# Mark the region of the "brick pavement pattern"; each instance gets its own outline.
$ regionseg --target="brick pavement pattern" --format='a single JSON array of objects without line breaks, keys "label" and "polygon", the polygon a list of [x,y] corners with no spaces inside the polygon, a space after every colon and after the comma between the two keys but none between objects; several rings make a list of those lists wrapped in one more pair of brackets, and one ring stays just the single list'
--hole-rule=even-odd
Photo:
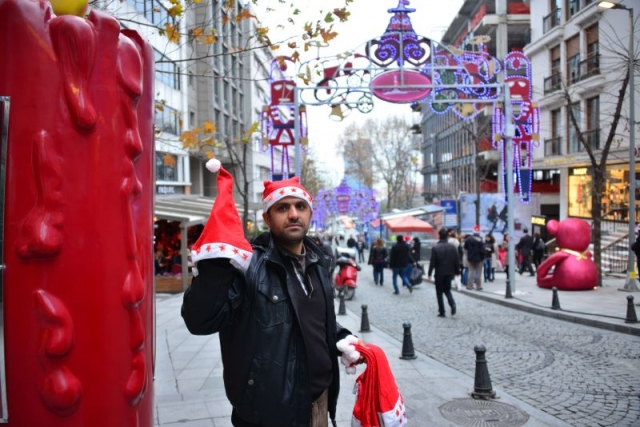
[{"label": "brick pavement pattern", "polygon": [[[640,338],[633,336],[537,315],[472,298],[463,292],[454,292],[459,312],[454,317],[447,312],[447,318],[437,318],[435,288],[432,283],[424,282],[411,294],[391,295],[391,286],[378,287],[374,285],[368,268],[364,268],[358,279],[358,287],[355,299],[346,303],[348,309],[358,312],[361,304],[367,304],[370,325],[402,340],[403,323],[410,322],[414,349],[473,378],[475,370],[474,345],[482,344],[487,348],[486,356],[493,388],[499,387],[515,397],[573,426],[640,426]],[[504,282],[504,274],[498,274],[496,280]]]}]

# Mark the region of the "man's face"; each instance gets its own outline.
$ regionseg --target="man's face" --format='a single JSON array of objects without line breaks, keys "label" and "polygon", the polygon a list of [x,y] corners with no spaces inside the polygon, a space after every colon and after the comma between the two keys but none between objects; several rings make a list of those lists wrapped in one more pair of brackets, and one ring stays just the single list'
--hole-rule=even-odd
[{"label": "man's face", "polygon": [[268,225],[275,240],[280,244],[293,252],[292,248],[296,248],[301,243],[309,228],[312,211],[310,207],[304,200],[294,197],[285,197],[274,204],[267,212],[263,213],[263,218],[266,224]]}]

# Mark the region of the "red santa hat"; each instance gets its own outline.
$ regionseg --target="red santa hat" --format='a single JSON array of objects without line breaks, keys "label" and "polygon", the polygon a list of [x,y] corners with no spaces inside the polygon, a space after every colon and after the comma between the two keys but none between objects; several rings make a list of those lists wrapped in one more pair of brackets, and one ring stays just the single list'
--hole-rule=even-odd
[{"label": "red santa hat", "polygon": [[401,427],[407,425],[406,409],[403,398],[397,386],[384,351],[379,347],[372,344],[363,344],[357,343],[353,347],[359,352],[367,366],[364,372],[356,379],[357,391],[356,401],[353,412],[352,426],[372,427],[376,426],[394,426]]},{"label": "red santa hat", "polygon": [[312,209],[312,195],[300,184],[298,176],[286,180],[276,181],[264,181],[263,201],[262,199],[264,213],[265,211],[266,213],[271,206],[283,198],[288,197],[295,197],[304,200]]},{"label": "red santa hat", "polygon": [[248,267],[252,254],[252,247],[245,238],[241,220],[232,196],[233,186],[233,178],[221,165],[220,161],[216,159],[210,159],[206,165],[207,169],[213,173],[219,172],[217,180],[218,194],[213,205],[211,213],[202,233],[192,248],[192,259],[194,263],[204,259],[223,258],[229,258],[231,263],[237,268],[244,270]]}]

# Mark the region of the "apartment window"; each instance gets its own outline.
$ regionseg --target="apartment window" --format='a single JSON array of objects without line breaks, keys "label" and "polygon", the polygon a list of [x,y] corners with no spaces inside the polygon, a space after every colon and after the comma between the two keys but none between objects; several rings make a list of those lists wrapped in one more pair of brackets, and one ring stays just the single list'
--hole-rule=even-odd
[{"label": "apartment window", "polygon": [[560,130],[561,120],[561,109],[557,109],[550,112],[551,130],[551,138],[546,140],[545,141],[545,155],[547,156],[558,155],[562,154],[561,150],[562,142],[562,138]]},{"label": "apartment window", "polygon": [[171,181],[175,182],[179,181],[178,164],[179,159],[176,155],[164,152],[157,151],[155,154],[156,174],[156,181]]},{"label": "apartment window", "polygon": [[586,66],[584,70],[586,76],[589,76],[600,73],[599,66],[599,29],[597,23],[592,26],[586,29],[585,31],[587,47],[586,52],[587,57],[586,62]]},{"label": "apartment window", "polygon": [[126,0],[128,4],[134,8],[150,22],[158,27],[163,28],[165,23],[170,23],[171,25],[175,25],[175,19],[169,16],[167,9],[159,0]]},{"label": "apartment window", "polygon": [[550,62],[551,66],[550,71],[550,76],[544,79],[544,93],[547,94],[555,91],[561,89],[562,79],[561,67],[560,52],[560,44],[550,49]]},{"label": "apartment window", "polygon": [[570,84],[577,82],[580,78],[580,38],[578,34],[566,41],[567,61],[567,73],[568,79]]},{"label": "apartment window", "polygon": [[588,98],[586,102],[586,108],[587,130],[584,134],[586,142],[594,149],[596,150],[600,148],[600,135],[599,120],[600,116],[599,105],[599,97]]},{"label": "apartment window", "polygon": [[178,66],[169,58],[158,51],[154,49],[155,65],[155,79],[176,90],[180,90],[180,71]]},{"label": "apartment window", "polygon": [[580,104],[581,103],[577,102],[572,104],[570,109],[567,110],[568,143],[568,153],[575,153],[583,150],[580,142],[578,133],[574,125],[571,116],[572,114],[575,119],[575,121],[579,126],[581,122],[581,117]]},{"label": "apartment window", "polygon": [[561,22],[562,0],[551,0],[549,4],[549,10],[551,11],[548,15],[543,18],[543,32],[545,33],[558,26]]},{"label": "apartment window", "polygon": [[157,108],[155,112],[154,123],[155,127],[159,130],[174,135],[178,135],[179,124],[178,123],[179,119],[179,115],[177,110],[170,107],[164,104],[160,109]]},{"label": "apartment window", "polygon": [[580,0],[567,0],[567,20],[574,16],[580,9]]},{"label": "apartment window", "polygon": [[196,120],[196,116],[195,112],[191,111],[189,113],[189,128],[191,128],[191,129],[195,127]]}]

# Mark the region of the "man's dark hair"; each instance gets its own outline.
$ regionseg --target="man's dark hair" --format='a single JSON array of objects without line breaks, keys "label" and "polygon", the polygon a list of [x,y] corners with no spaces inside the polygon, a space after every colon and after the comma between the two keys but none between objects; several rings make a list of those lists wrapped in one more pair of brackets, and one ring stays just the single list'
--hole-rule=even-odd
[{"label": "man's dark hair", "polygon": [[396,237],[396,241],[399,242],[397,243],[404,242],[404,237],[401,235],[397,235]]},{"label": "man's dark hair", "polygon": [[449,233],[447,232],[450,231],[444,228],[441,228],[439,231],[439,238],[442,240],[446,239]]}]

